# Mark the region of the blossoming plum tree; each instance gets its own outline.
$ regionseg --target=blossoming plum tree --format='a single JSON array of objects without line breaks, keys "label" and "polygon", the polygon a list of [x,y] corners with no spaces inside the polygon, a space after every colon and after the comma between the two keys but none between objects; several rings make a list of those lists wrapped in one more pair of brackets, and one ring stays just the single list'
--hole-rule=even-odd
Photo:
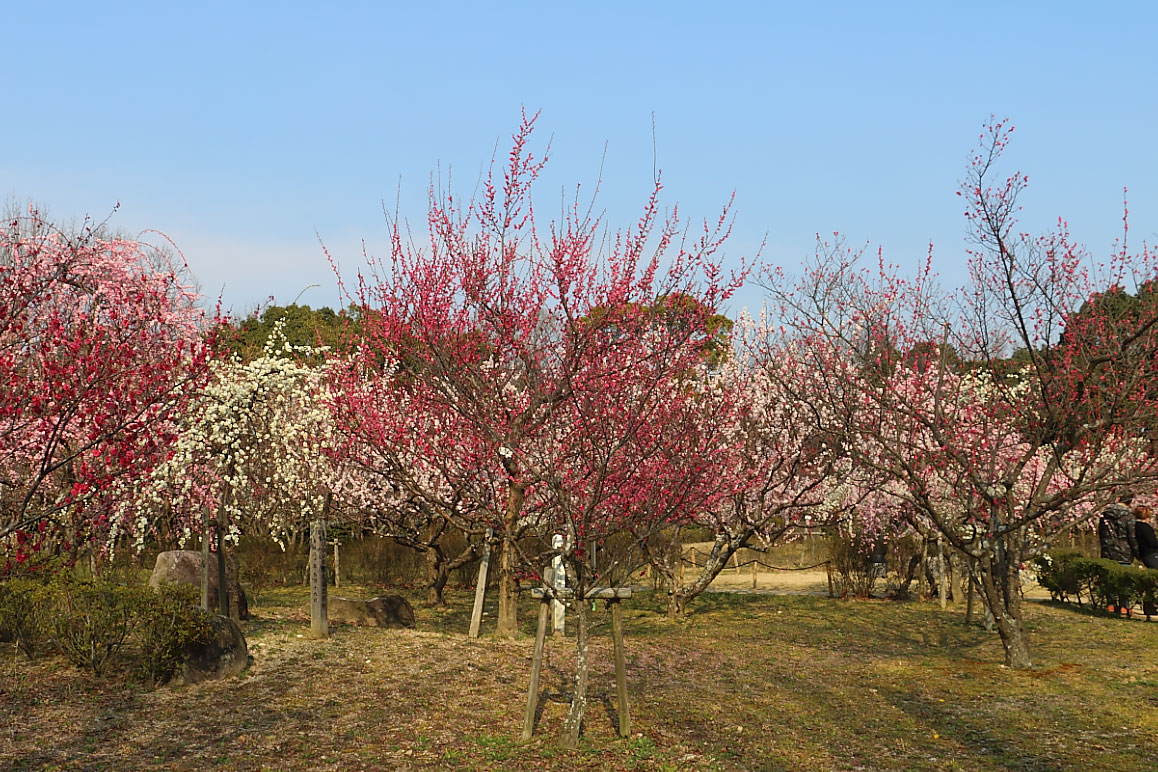
[{"label": "blossoming plum tree", "polygon": [[[574,202],[546,228],[536,220],[530,191],[544,164],[527,147],[535,118],[524,118],[499,180],[493,165],[478,199],[463,205],[452,195],[431,191],[426,247],[415,246],[397,222],[392,224],[389,258],[371,259],[356,293],[365,336],[354,375],[378,379],[382,410],[364,410],[353,404],[341,412],[347,433],[403,449],[402,457],[421,459],[431,500],[445,503],[450,495],[468,503],[464,516],[476,527],[490,527],[501,544],[499,567],[499,633],[515,635],[516,573],[537,575],[548,555],[523,552],[521,535],[562,533],[570,537],[562,555],[579,594],[596,578],[587,548],[591,540],[684,516],[682,508],[662,500],[670,469],[700,467],[695,475],[705,480],[716,437],[698,446],[690,433],[699,394],[688,375],[702,365],[707,320],[737,287],[743,275],[724,276],[715,256],[728,233],[728,211],[693,239],[673,215],[660,219],[657,184],[636,227],[613,235],[604,234],[600,220]],[[586,695],[579,687],[565,734],[567,743],[576,742]],[[577,682],[586,685],[586,636],[582,636]],[[674,298],[663,324],[656,324],[654,306]],[[342,387],[342,399],[363,399],[368,390]],[[677,486],[669,496],[686,496]]]},{"label": "blossoming plum tree", "polygon": [[679,581],[678,566],[657,556],[651,563],[664,574],[669,590],[669,614],[682,615],[688,601],[704,592],[737,551],[757,543],[765,548],[797,534],[802,526],[820,527],[849,505],[857,489],[850,485],[851,459],[843,451],[839,435],[824,434],[831,420],[821,420],[827,404],[814,393],[816,382],[806,357],[762,315],[758,320],[744,314],[739,321],[732,345],[736,354],[722,364],[715,376],[717,387],[733,393],[727,409],[715,409],[715,420],[725,424],[733,442],[730,453],[715,453],[711,465],[719,480],[729,480],[731,494],[719,498],[713,505],[697,508],[690,521],[713,532],[713,545],[697,575],[687,585]]},{"label": "blossoming plum tree", "polygon": [[[486,534],[475,515],[477,500],[469,496],[471,476],[459,468],[448,455],[434,457],[425,450],[430,442],[454,443],[455,432],[446,430],[446,422],[411,408],[406,391],[395,388],[395,379],[401,377],[393,365],[368,370],[355,361],[331,361],[331,386],[336,396],[330,403],[337,436],[336,452],[347,470],[336,503],[352,511],[364,527],[424,554],[427,568],[427,599],[430,604],[443,605],[442,591],[452,570],[474,559],[478,540]],[[443,535],[454,529],[467,535],[468,544],[456,555],[447,555]]]},{"label": "blossoming plum tree", "polygon": [[[236,542],[242,533],[272,537],[284,546],[288,539],[297,542],[312,520],[327,520],[339,508],[330,507],[335,493],[349,485],[334,439],[325,369],[302,363],[319,355],[310,347],[290,345],[276,324],[260,357],[244,363],[235,355],[211,361],[209,378],[178,422],[173,450],[153,471],[139,495],[124,505],[137,513],[133,524],[138,545],[163,517],[181,533],[181,542],[200,532],[206,572],[210,570],[209,544],[216,543],[218,582],[225,582],[225,541]],[[219,595],[222,614],[230,613],[225,592]],[[208,603],[208,584],[202,583],[202,603]]]},{"label": "blossoming plum tree", "polygon": [[[961,190],[973,230],[969,265],[971,281],[955,299],[941,293],[927,268],[909,281],[882,264],[872,271],[858,267],[854,255],[838,249],[823,250],[795,293],[780,292],[786,322],[804,341],[832,418],[828,431],[841,433],[863,483],[874,490],[857,512],[876,524],[902,518],[927,536],[939,536],[971,562],[1000,635],[1009,667],[1029,667],[1032,661],[1020,606],[1020,570],[1059,531],[1088,520],[1123,488],[1141,492],[1153,486],[1158,470],[1149,439],[1158,404],[1141,363],[1158,355],[1158,329],[1154,312],[1113,314],[1109,304],[1090,303],[1107,287],[1142,286],[1158,275],[1158,263],[1149,249],[1129,253],[1125,240],[1105,264],[1095,266],[1062,223],[1036,238],[1016,231],[1017,200],[1028,180],[1020,173],[995,186],[989,181],[1013,129],[996,121],[987,126]],[[949,360],[953,350],[964,360],[958,366]]]},{"label": "blossoming plum tree", "polygon": [[[202,528],[198,514],[219,508],[224,537],[234,541],[244,532],[284,541],[295,537],[314,519],[324,514],[329,497],[344,484],[336,459],[325,368],[302,364],[298,358],[315,355],[312,348],[290,345],[275,324],[261,356],[244,363],[235,356],[211,361],[209,379],[179,422],[177,439],[170,457],[153,471],[147,496],[150,506],[137,506],[144,519],[149,512],[168,511],[183,524],[184,539]],[[148,520],[142,519],[136,536],[143,539]]]},{"label": "blossoming plum tree", "polygon": [[181,280],[185,272],[163,252],[141,242],[109,236],[87,223],[77,234],[66,234],[32,212],[0,224],[0,543],[8,561],[22,561],[42,545],[74,554],[80,545],[108,536],[127,516],[120,503],[168,451],[173,438],[171,419],[181,411],[204,379],[211,349],[203,332],[203,313],[196,307],[198,296]]}]

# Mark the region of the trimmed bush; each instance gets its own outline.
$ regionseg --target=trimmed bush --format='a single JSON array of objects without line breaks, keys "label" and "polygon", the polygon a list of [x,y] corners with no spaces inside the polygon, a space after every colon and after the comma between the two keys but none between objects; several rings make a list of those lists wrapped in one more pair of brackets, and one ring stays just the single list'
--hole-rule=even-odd
[{"label": "trimmed bush", "polygon": [[75,667],[91,670],[99,676],[128,640],[136,612],[141,606],[141,590],[103,580],[80,580],[62,576],[52,586],[54,601],[51,616],[51,628],[53,636],[62,653]]},{"label": "trimmed bush", "polygon": [[834,571],[835,587],[838,597],[870,598],[878,581],[885,573],[885,564],[874,559],[874,541],[859,532],[849,534],[839,527],[829,533],[827,541],[830,560]]},{"label": "trimmed bush", "polygon": [[141,649],[141,669],[145,676],[155,684],[167,683],[181,669],[187,647],[192,644],[207,642],[213,634],[212,616],[197,607],[198,589],[187,585],[163,585],[154,592],[143,596],[136,623],[135,638]]},{"label": "trimmed bush", "polygon": [[0,641],[13,641],[30,660],[46,641],[49,622],[48,612],[50,593],[43,582],[27,579],[12,579],[0,584]]},{"label": "trimmed bush", "polygon": [[197,607],[197,587],[169,585],[155,591],[146,586],[122,583],[108,577],[82,579],[60,573],[47,583],[20,578],[0,583],[0,640],[15,641],[29,659],[40,651],[58,650],[75,666],[103,676],[113,665],[122,665],[157,685],[168,681],[181,669],[186,649],[192,644],[208,641],[212,636],[211,616]]},{"label": "trimmed bush", "polygon": [[1073,552],[1056,552],[1039,556],[1034,559],[1040,584],[1049,591],[1053,600],[1068,601],[1072,598],[1081,606],[1083,593],[1093,605],[1103,608],[1113,606],[1128,609],[1140,603],[1147,618],[1158,613],[1158,571],[1150,569],[1122,565],[1112,561],[1085,557]]}]

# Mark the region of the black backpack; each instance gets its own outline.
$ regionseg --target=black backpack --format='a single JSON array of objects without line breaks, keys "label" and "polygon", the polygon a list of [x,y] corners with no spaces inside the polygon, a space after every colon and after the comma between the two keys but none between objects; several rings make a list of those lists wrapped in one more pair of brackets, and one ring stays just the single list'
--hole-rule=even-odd
[{"label": "black backpack", "polygon": [[1131,513],[1123,508],[1113,506],[1106,509],[1101,516],[1098,528],[1101,558],[1125,564],[1131,563],[1134,558],[1127,529],[1132,526],[1132,518]]}]

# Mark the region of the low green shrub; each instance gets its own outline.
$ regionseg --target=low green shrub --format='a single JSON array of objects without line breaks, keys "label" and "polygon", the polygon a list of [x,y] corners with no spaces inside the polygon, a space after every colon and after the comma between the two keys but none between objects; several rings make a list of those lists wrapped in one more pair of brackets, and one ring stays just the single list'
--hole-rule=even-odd
[{"label": "low green shrub", "polygon": [[47,637],[49,618],[48,611],[50,593],[43,582],[30,579],[11,579],[0,584],[0,641],[13,641],[30,660],[42,646]]},{"label": "low green shrub", "polygon": [[92,670],[97,675],[102,674],[107,666],[129,639],[136,613],[142,605],[141,589],[115,583],[101,579],[76,579],[66,575],[59,575],[51,586],[53,597],[50,623],[53,638],[66,658],[79,668]]},{"label": "low green shrub", "polygon": [[1058,551],[1041,555],[1034,558],[1038,583],[1050,593],[1052,599],[1056,601],[1069,601],[1071,597],[1081,606],[1082,602],[1081,593],[1088,590],[1088,583],[1091,576],[1088,566],[1082,565],[1080,561],[1089,561],[1081,553],[1069,551]]},{"label": "low green shrub", "polygon": [[155,592],[144,596],[137,614],[134,636],[140,648],[141,668],[144,675],[155,684],[167,683],[181,668],[185,649],[189,644],[206,641],[212,634],[211,615],[198,608],[198,590],[191,585],[161,585]]},{"label": "low green shrub", "polygon": [[866,598],[870,597],[879,579],[884,576],[886,565],[880,561],[880,556],[874,554],[874,540],[858,532],[849,533],[839,527],[828,534],[827,541],[829,557],[833,567],[836,593],[840,597],[849,597]]},{"label": "low green shrub", "polygon": [[29,659],[41,651],[56,650],[75,666],[103,676],[115,664],[156,684],[167,682],[180,669],[186,647],[191,643],[208,640],[212,633],[210,616],[197,607],[197,587],[170,584],[155,590],[144,585],[108,576],[81,578],[70,572],[60,572],[48,580],[12,579],[0,583],[0,640],[14,641]]},{"label": "low green shrub", "polygon": [[1049,591],[1053,600],[1068,601],[1072,598],[1081,605],[1083,593],[1091,603],[1102,608],[1109,606],[1129,608],[1140,604],[1147,617],[1154,615],[1158,606],[1158,571],[1150,569],[1122,565],[1108,560],[1084,557],[1075,552],[1054,552],[1035,557],[1039,584]]}]

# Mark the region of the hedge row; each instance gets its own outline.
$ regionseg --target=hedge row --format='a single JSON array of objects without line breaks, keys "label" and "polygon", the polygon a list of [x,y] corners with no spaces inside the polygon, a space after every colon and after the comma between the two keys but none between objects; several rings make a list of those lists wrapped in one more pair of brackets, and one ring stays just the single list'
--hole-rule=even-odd
[{"label": "hedge row", "polygon": [[48,581],[14,579],[0,583],[0,641],[13,641],[28,658],[47,652],[61,652],[73,665],[100,675],[117,665],[156,684],[170,680],[182,666],[185,647],[190,643],[208,641],[212,633],[209,615],[196,607],[195,587],[169,585],[156,590],[143,586],[130,586],[106,579],[79,579],[59,574]]},{"label": "hedge row", "polygon": [[1073,552],[1053,552],[1034,558],[1037,569],[1039,584],[1050,592],[1052,599],[1069,602],[1073,600],[1082,606],[1084,598],[1096,607],[1105,608],[1112,606],[1128,609],[1140,604],[1147,619],[1158,613],[1158,570],[1122,565],[1109,560],[1088,558]]}]

